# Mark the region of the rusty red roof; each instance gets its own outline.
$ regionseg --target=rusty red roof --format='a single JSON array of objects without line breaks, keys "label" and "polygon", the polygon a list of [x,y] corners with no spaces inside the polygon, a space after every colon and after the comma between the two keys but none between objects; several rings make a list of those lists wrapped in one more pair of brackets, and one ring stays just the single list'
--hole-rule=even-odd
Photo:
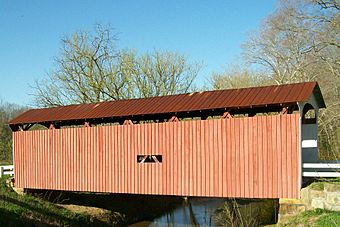
[{"label": "rusty red roof", "polygon": [[321,92],[317,82],[307,82],[302,83],[246,88],[222,90],[198,92],[183,94],[148,98],[121,100],[106,102],[73,105],[56,107],[39,109],[32,109],[27,111],[11,121],[10,125],[29,123],[35,123],[61,121],[79,120],[88,119],[96,119],[118,117],[140,116],[160,114],[222,109],[251,108],[272,105],[277,105],[292,104],[299,102],[308,101],[312,94],[314,93],[317,99],[320,108],[326,107]]}]

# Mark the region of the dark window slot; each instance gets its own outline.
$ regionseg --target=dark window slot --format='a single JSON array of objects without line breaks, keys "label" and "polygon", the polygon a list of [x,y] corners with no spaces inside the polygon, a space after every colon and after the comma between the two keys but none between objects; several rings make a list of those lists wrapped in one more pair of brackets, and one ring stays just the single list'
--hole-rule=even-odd
[{"label": "dark window slot", "polygon": [[162,155],[137,155],[137,163],[162,163]]}]

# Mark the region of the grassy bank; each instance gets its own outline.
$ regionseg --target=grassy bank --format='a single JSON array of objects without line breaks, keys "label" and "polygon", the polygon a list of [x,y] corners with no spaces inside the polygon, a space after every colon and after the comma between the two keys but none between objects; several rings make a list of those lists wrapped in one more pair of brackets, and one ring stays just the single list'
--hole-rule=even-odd
[{"label": "grassy bank", "polygon": [[83,193],[55,191],[37,190],[29,190],[29,194],[19,195],[10,188],[6,186],[6,178],[0,178],[0,226],[99,226],[125,226],[136,222],[145,221],[151,221],[177,206],[183,202],[182,197],[164,196],[138,195],[98,193]]},{"label": "grassy bank", "polygon": [[310,226],[323,227],[327,227],[340,226],[340,212],[324,210],[322,209],[315,209],[317,210],[312,210],[303,212],[295,216],[288,218],[282,223],[281,223],[277,226]]},{"label": "grassy bank", "polygon": [[81,213],[72,212],[53,203],[30,195],[19,195],[10,188],[6,187],[6,178],[0,178],[0,218],[1,226],[95,226],[99,225],[106,226],[120,224],[114,220],[108,220],[111,222],[104,222],[95,217]]},{"label": "grassy bank", "polygon": [[141,195],[133,194],[123,194],[101,193],[97,193],[81,192],[77,193],[64,191],[65,192],[56,191],[34,190],[29,190],[30,193],[50,201],[56,201],[64,207],[74,206],[81,207],[89,207],[102,209],[110,212],[114,220],[120,220],[120,224],[125,226],[131,224],[142,221],[151,221],[158,217],[163,215],[183,203],[183,198],[176,196]]}]

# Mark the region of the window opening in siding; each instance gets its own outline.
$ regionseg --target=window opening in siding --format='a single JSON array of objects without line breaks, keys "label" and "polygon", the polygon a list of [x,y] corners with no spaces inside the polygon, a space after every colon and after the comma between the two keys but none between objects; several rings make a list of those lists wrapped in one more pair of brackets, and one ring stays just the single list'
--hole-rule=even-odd
[{"label": "window opening in siding", "polygon": [[162,155],[137,155],[137,163],[162,163]]},{"label": "window opening in siding", "polygon": [[303,110],[303,123],[306,124],[316,124],[316,112],[312,105],[308,104],[306,104]]}]

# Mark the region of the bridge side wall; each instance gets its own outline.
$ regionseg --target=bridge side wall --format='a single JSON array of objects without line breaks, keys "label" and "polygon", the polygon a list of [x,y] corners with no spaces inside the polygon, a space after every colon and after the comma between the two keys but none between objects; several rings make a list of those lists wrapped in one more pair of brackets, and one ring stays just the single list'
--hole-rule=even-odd
[{"label": "bridge side wall", "polygon": [[[261,116],[242,118],[205,120],[129,125],[58,129],[14,132],[14,161],[16,186],[22,188],[102,192],[145,194],[191,196],[257,198],[299,198],[300,165],[299,154],[300,150],[299,131],[299,114],[288,115]],[[162,163],[137,163],[137,155],[162,155]]]}]

